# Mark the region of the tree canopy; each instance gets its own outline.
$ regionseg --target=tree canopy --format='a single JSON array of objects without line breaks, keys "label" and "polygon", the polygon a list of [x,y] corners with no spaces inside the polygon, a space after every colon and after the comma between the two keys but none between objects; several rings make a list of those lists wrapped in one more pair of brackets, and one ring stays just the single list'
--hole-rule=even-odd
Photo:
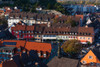
[{"label": "tree canopy", "polygon": [[66,41],[62,46],[63,49],[65,53],[72,54],[77,53],[81,50],[82,44],[77,40],[68,40],[70,41]]},{"label": "tree canopy", "polygon": [[64,23],[69,24],[70,23],[72,27],[78,26],[77,25],[77,23],[74,19],[73,21],[71,17],[68,17],[66,22]]}]

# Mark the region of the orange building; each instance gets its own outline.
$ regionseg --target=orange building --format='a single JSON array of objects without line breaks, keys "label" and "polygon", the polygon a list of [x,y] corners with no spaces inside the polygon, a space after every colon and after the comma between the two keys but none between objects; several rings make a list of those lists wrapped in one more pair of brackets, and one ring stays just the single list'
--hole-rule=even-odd
[{"label": "orange building", "polygon": [[0,10],[0,15],[4,15],[5,11],[4,13],[4,10]]},{"label": "orange building", "polygon": [[88,42],[93,43],[94,41],[94,36],[95,36],[94,32],[94,28],[93,27],[89,27],[88,26],[84,27],[79,27],[78,32],[78,39],[82,44],[83,42],[83,44]]},{"label": "orange building", "polygon": [[80,62],[84,65],[93,65],[91,66],[95,65],[99,65],[100,67],[100,47],[96,47],[95,49],[91,50],[82,58]]},{"label": "orange building", "polygon": [[[14,47],[18,49],[16,50],[19,50],[14,52],[19,53],[27,52],[27,53],[31,51],[32,50],[37,51],[38,56],[42,58],[48,58],[50,55],[52,49],[51,44],[47,43],[41,43],[35,42],[31,42],[23,40],[2,40],[4,41],[0,41],[2,46],[7,47]],[[22,52],[17,52],[20,50]],[[16,55],[15,53],[14,55]],[[22,48],[23,48],[23,49],[22,50]],[[6,52],[7,52],[7,51],[6,50]]]}]

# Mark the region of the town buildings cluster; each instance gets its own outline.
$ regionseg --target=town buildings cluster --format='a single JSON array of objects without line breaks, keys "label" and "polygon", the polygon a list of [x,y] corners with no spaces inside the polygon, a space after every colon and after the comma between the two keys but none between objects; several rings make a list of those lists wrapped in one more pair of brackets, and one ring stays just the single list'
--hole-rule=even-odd
[{"label": "town buildings cluster", "polygon": [[[71,16],[52,14],[33,13],[29,12],[21,12],[21,10],[16,7],[14,7],[14,9],[7,7],[1,10],[0,11],[0,15],[5,15],[8,22],[8,28],[10,32],[15,38],[15,40],[0,40],[0,65],[3,66],[10,65],[8,64],[13,63],[12,67],[30,67],[34,65],[36,66],[38,65],[42,65],[40,61],[43,59],[49,58],[51,55],[53,50],[51,49],[55,46],[51,46],[53,45],[49,43],[43,43],[46,42],[56,42],[61,40],[65,41],[72,40],[77,40],[81,42],[79,43],[86,44],[92,44],[95,42],[96,38],[95,38],[98,34],[100,27],[100,13],[94,13],[96,9],[96,7],[90,6],[79,6],[81,7],[75,6],[70,6],[75,8],[76,15]],[[95,49],[89,50],[89,52],[81,59],[80,63],[81,63],[83,67],[89,65],[96,66],[100,66],[100,55],[99,57],[100,51],[100,47],[96,47]],[[63,63],[67,63],[65,61],[68,63],[72,61],[73,61],[73,65],[75,62],[75,67],[79,64],[78,60],[74,60],[67,58],[66,58],[64,62],[64,58],[58,59],[60,58],[55,57],[51,62],[47,64],[48,66],[49,67],[56,67],[57,63],[60,63],[60,60],[63,61]],[[80,12],[88,12],[92,14],[82,15],[77,15],[78,10]],[[77,26],[72,26],[71,23],[65,23],[70,19],[68,18],[72,18],[69,20],[73,20],[73,21],[76,25]],[[70,64],[65,64],[65,66],[68,65],[73,67],[74,66]],[[56,61],[58,62],[56,63],[52,63]],[[60,65],[64,66],[63,64]],[[41,66],[44,67],[46,66]]]}]

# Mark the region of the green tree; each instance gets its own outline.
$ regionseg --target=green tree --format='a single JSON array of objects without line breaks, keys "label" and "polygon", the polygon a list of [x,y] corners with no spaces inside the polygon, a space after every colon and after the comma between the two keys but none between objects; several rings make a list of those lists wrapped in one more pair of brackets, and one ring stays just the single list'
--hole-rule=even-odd
[{"label": "green tree", "polygon": [[64,23],[69,24],[71,24],[72,28],[73,27],[77,26],[77,24],[75,20],[71,20],[73,19],[69,16],[67,19],[68,20]]},{"label": "green tree", "polygon": [[77,40],[68,40],[70,41],[66,41],[62,46],[63,49],[65,53],[67,53],[71,55],[75,53],[77,53],[81,50],[82,44]]}]

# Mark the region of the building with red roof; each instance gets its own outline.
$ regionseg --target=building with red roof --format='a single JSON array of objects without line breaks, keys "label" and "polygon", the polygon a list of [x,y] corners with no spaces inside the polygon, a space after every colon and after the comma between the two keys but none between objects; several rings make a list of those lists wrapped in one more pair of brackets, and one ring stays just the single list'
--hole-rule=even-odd
[{"label": "building with red roof", "polygon": [[36,51],[38,57],[43,58],[49,58],[50,54],[52,49],[51,44],[47,43],[41,43],[35,42],[31,42],[23,40],[2,40],[1,42],[0,40],[1,45],[0,46],[0,62],[3,61],[8,60],[17,55],[22,55],[22,53],[27,53],[28,55],[30,51]]},{"label": "building with red roof", "polygon": [[26,42],[26,43],[25,47],[28,51],[35,50],[38,52],[38,56],[41,57],[47,58],[46,57],[48,58],[50,55],[52,46],[51,48],[51,44],[47,43],[43,43],[31,42]]}]

